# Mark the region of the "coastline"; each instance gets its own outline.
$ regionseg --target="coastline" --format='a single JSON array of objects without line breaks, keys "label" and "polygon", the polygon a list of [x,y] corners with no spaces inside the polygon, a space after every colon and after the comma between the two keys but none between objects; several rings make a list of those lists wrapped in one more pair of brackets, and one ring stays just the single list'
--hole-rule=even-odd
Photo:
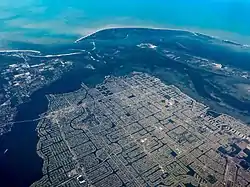
[{"label": "coastline", "polygon": [[80,52],[69,53],[57,54],[53,54],[41,56],[29,55],[30,56],[36,58],[46,58],[61,57],[70,56],[82,54],[84,52],[82,51]]},{"label": "coastline", "polygon": [[39,55],[35,55],[27,54],[27,56],[28,56],[36,58],[47,58],[60,57],[71,56],[81,54],[85,51],[81,50],[80,52],[68,53],[58,54],[54,54],[42,55],[42,53],[38,51],[28,50],[0,50],[0,54],[3,53],[20,53],[18,52],[31,53],[37,54]]},{"label": "coastline", "polygon": [[97,29],[94,31],[86,35],[81,37],[73,42],[76,43],[77,43],[84,39],[85,39],[99,32],[106,31],[106,30],[119,29],[146,29],[153,30],[170,31],[181,31],[190,33],[194,35],[194,36],[198,36],[198,34],[204,35],[209,37],[212,38],[218,38],[214,36],[211,36],[201,33],[193,31],[186,29],[178,29],[163,27],[152,27],[136,26],[116,26],[118,27],[114,26],[115,27],[109,26],[109,27],[105,27],[98,29]]},{"label": "coastline", "polygon": [[237,45],[243,47],[250,48],[250,44],[243,44],[239,42],[233,40],[225,39],[220,38],[222,37],[207,34],[202,32],[195,31],[188,29],[181,29],[165,27],[160,27],[142,26],[108,26],[102,28],[96,29],[92,32],[81,37],[74,41],[74,43],[77,43],[99,32],[100,32],[108,30],[117,29],[146,29],[153,30],[170,31],[174,31],[187,32],[192,34],[195,36],[202,35],[208,37],[212,39],[215,39],[226,43],[230,43],[233,45]]},{"label": "coastline", "polygon": [[[245,44],[234,39],[222,39],[227,37],[225,37],[209,34],[205,32],[200,31],[196,31],[196,29],[175,28],[167,27],[161,27],[147,26],[143,26],[123,25],[125,26],[120,25],[116,26],[117,25],[111,26],[113,25],[109,26],[85,29],[90,31],[86,32],[86,34],[82,34],[78,33],[79,34],[74,34],[75,37],[80,36],[79,38],[74,41],[71,42],[74,43],[78,43],[87,38],[99,32],[115,29],[142,29],[166,31],[173,31],[186,32],[192,34],[196,36],[202,35],[212,39],[219,40],[217,41],[223,42],[230,45],[233,45],[244,48],[250,48],[250,44]],[[21,52],[28,53],[32,53],[41,55],[41,52],[36,50],[31,49],[29,50],[4,49],[0,49],[0,54],[3,53],[16,53]],[[62,54],[49,54],[45,56],[51,56],[60,55]]]},{"label": "coastline", "polygon": [[41,54],[41,52],[40,51],[32,50],[11,50],[5,49],[7,50],[0,50],[0,53],[16,53],[20,52],[29,53],[34,53]]}]

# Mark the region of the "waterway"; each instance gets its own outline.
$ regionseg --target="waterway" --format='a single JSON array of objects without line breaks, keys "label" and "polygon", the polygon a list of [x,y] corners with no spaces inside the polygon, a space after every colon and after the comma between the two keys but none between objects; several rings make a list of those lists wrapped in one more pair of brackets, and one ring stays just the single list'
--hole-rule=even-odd
[{"label": "waterway", "polygon": [[[42,175],[41,167],[43,162],[41,158],[40,159],[36,153],[37,135],[35,132],[37,121],[29,122],[17,124],[13,126],[12,131],[0,137],[0,182],[1,180],[0,186],[8,187],[15,186],[25,187],[29,186],[32,182],[38,180]],[[21,105],[18,109],[18,113],[16,117],[16,121],[29,120],[35,119],[39,117],[39,115],[47,110],[47,102],[46,98],[43,94],[43,91],[38,91],[32,95],[30,102]],[[6,149],[8,150],[4,155],[4,152]]]},{"label": "waterway", "polygon": [[[42,177],[42,168],[43,160],[37,155],[36,150],[36,146],[38,141],[38,137],[36,132],[36,128],[38,121],[31,122],[27,122],[13,125],[12,131],[0,137],[0,186],[7,187],[28,187],[34,182]],[[82,80],[80,79],[76,79],[76,77],[83,78],[83,76],[78,76],[79,74],[75,72],[69,72],[66,76],[54,83],[36,92],[34,92],[30,98],[30,101],[19,106],[17,115],[15,121],[33,120],[39,118],[39,115],[47,111],[48,106],[48,102],[45,96],[46,94],[53,93],[51,94],[70,92],[79,88]]]}]

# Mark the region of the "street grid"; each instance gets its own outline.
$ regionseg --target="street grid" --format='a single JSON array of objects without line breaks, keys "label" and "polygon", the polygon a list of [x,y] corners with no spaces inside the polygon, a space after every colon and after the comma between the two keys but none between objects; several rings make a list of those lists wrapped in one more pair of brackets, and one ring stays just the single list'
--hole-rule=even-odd
[{"label": "street grid", "polygon": [[196,101],[180,91],[176,86],[166,85],[157,78],[144,73],[134,72],[127,76],[115,77],[109,76],[100,84],[93,88],[89,88],[83,84],[81,89],[74,92],[56,95],[48,95],[49,105],[48,112],[42,116],[37,128],[39,139],[37,150],[38,154],[44,160],[43,169],[43,177],[31,186],[58,186],[63,187],[82,186],[113,187],[126,186],[130,187],[143,186],[171,186],[175,187],[194,186],[250,186],[250,167],[245,167],[250,154],[250,128],[239,121],[225,114],[216,114],[203,104]]}]

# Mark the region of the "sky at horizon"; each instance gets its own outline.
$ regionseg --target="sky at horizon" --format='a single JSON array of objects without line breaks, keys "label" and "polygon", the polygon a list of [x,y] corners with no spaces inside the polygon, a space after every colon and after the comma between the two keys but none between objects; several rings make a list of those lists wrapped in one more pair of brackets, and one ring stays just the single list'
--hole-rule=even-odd
[{"label": "sky at horizon", "polygon": [[211,35],[226,39],[237,41],[244,44],[250,44],[250,0],[156,0],[110,0],[106,1],[94,0],[86,0],[82,1],[78,0],[63,1],[59,0],[38,0],[27,0],[17,1],[1,0],[0,5],[0,41],[25,41],[35,43],[40,43],[71,42],[73,38],[81,37],[98,29],[112,26],[116,27],[129,26],[156,27],[164,27],[178,29],[186,29]]}]

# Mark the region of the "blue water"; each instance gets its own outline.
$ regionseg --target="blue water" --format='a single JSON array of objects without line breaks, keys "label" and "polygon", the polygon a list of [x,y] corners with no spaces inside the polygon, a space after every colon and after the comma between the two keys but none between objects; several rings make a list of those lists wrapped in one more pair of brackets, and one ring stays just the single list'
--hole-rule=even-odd
[{"label": "blue water", "polygon": [[127,0],[110,0],[106,1],[94,0],[83,0],[85,1],[75,0],[66,1],[56,0],[52,1],[48,0],[37,1],[33,0],[26,0],[16,3],[6,0],[2,0],[0,4],[0,20],[2,20],[0,27],[0,37],[7,40],[19,40],[23,41],[27,40],[36,43],[63,42],[71,40],[70,35],[77,37],[84,35],[95,29],[110,26],[141,26],[164,27],[187,29],[204,32],[208,34],[219,36],[225,39],[230,39],[250,44],[250,1],[248,0],[181,0]]},{"label": "blue water", "polygon": [[[27,187],[42,177],[42,168],[43,160],[37,155],[36,150],[36,146],[38,139],[37,133],[35,131],[37,125],[37,121],[33,122],[27,122],[14,125],[11,132],[4,135],[0,137],[0,186],[7,187]],[[47,111],[48,106],[48,102],[45,96],[46,94],[53,93],[51,94],[70,92],[80,88],[81,82],[91,74],[89,72],[79,71],[75,71],[67,74],[61,79],[47,87],[44,88],[34,93],[31,97],[29,102],[23,104],[18,107],[18,112],[17,116],[15,120],[18,121],[31,120],[39,118],[39,115]],[[3,155],[5,149],[9,150]],[[65,85],[69,85],[66,88]],[[84,74],[84,76],[80,75]]]}]

